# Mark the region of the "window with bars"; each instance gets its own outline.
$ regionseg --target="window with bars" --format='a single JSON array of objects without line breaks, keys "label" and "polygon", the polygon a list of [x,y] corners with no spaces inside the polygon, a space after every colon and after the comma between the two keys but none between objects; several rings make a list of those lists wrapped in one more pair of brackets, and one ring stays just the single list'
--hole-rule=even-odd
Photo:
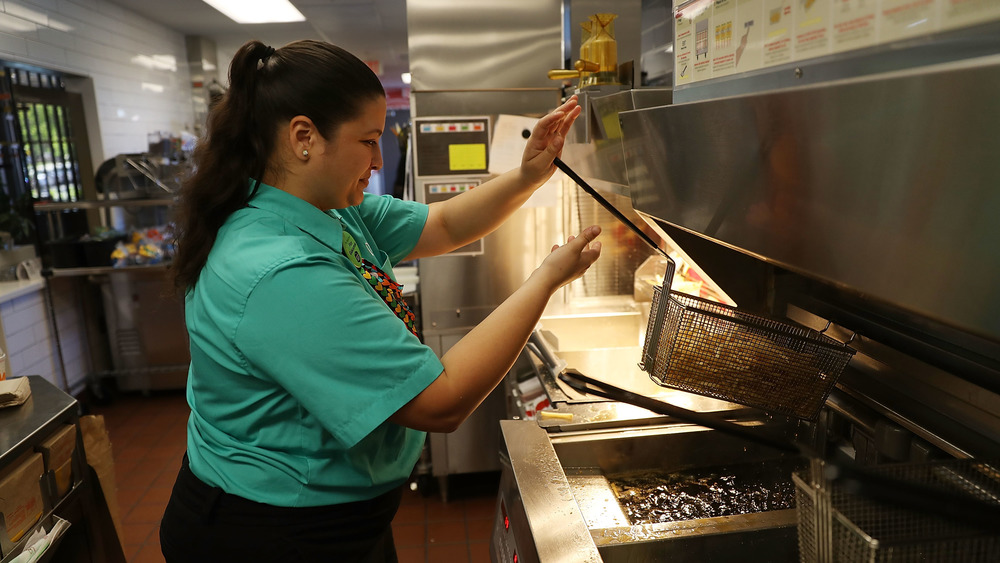
[{"label": "window with bars", "polygon": [[56,74],[17,68],[7,68],[7,75],[10,79],[23,158],[24,183],[34,199],[61,202],[79,201],[82,195],[78,164],[68,112],[68,102],[62,82]]},{"label": "window with bars", "polygon": [[85,133],[73,130],[73,125],[81,126],[79,103],[80,95],[67,92],[62,75],[57,72],[12,62],[0,61],[0,147],[0,231],[10,232],[15,244],[43,244],[50,240],[89,231],[87,212],[80,209],[68,209],[44,214],[44,219],[35,212],[35,202],[68,203],[85,199],[80,170],[80,153],[72,135]]}]

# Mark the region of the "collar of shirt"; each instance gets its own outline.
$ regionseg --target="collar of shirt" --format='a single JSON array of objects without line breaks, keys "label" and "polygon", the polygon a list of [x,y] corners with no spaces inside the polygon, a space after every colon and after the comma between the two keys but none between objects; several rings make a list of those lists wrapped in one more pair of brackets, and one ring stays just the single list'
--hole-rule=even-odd
[{"label": "collar of shirt", "polygon": [[[322,211],[306,201],[279,189],[260,182],[256,193],[251,198],[248,205],[256,208],[274,213],[297,227],[336,252],[341,254],[343,243],[343,226],[339,217],[334,210]],[[255,182],[251,180],[250,190]]]}]

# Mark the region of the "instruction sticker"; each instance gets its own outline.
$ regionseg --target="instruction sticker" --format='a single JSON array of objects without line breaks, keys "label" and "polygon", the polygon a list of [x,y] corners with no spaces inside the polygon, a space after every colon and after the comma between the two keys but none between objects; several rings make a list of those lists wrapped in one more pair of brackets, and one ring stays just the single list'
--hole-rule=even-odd
[{"label": "instruction sticker", "polygon": [[449,145],[449,168],[452,171],[467,170],[481,170],[486,169],[487,163],[486,154],[486,145],[481,143],[474,144],[455,144]]}]

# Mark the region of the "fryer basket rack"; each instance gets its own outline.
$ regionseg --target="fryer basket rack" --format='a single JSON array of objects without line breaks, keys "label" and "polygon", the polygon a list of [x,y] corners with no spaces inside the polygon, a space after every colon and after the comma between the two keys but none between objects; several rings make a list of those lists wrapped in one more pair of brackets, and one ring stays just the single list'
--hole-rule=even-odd
[{"label": "fryer basket rack", "polygon": [[655,286],[640,367],[660,385],[758,408],[770,412],[811,420],[816,418],[837,380],[854,353],[852,348],[819,332],[745,312],[737,308],[677,292],[670,292],[664,297],[663,288]]},{"label": "fryer basket rack", "polygon": [[[849,488],[832,482],[824,476],[825,463],[813,458],[808,469],[792,475],[796,491],[800,561],[804,563],[887,563],[917,561],[928,562],[984,563],[1000,560],[1000,531],[971,527],[944,517],[885,504],[854,493]],[[877,466],[870,469],[884,476],[983,501],[1000,507],[1000,464],[994,461],[948,459],[921,463],[902,463]]]}]

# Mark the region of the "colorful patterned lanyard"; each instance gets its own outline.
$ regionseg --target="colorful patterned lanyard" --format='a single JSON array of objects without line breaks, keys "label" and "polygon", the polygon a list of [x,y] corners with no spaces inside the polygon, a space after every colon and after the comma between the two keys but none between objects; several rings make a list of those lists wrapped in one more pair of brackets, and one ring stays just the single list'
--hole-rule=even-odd
[{"label": "colorful patterned lanyard", "polygon": [[402,286],[393,281],[388,275],[368,261],[363,258],[355,240],[345,229],[343,235],[343,252],[348,258],[361,272],[364,278],[382,298],[387,305],[404,324],[410,332],[419,338],[415,325],[415,317],[402,295]]}]

